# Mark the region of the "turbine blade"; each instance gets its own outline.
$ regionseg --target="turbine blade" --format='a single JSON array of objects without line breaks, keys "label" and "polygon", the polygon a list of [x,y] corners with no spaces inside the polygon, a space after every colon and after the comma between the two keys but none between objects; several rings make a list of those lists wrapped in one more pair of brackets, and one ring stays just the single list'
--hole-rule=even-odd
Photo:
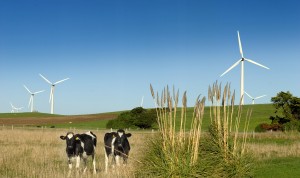
[{"label": "turbine blade", "polygon": [[271,69],[267,67],[252,60],[244,58],[245,60],[249,62],[264,68],[269,69]]},{"label": "turbine blade", "polygon": [[243,53],[242,46],[240,38],[239,31],[237,31],[238,35],[239,48],[242,59],[243,57]]},{"label": "turbine blade", "polygon": [[245,94],[252,99],[254,98],[245,91],[244,92]]},{"label": "turbine blade", "polygon": [[42,90],[34,93],[32,94],[37,94],[45,91],[46,90]]},{"label": "turbine blade", "polygon": [[24,85],[25,89],[31,94],[33,93]]},{"label": "turbine blade", "polygon": [[266,96],[268,95],[261,95],[263,96],[259,96],[254,99],[258,99]]},{"label": "turbine blade", "polygon": [[228,69],[219,77],[222,77],[224,75],[236,66],[241,62],[241,59],[240,59]]},{"label": "turbine blade", "polygon": [[55,85],[64,81],[68,80],[70,78],[65,78],[65,79],[55,82],[54,85]]},{"label": "turbine blade", "polygon": [[39,74],[46,82],[52,85],[52,84],[48,79],[43,76],[44,75]]}]

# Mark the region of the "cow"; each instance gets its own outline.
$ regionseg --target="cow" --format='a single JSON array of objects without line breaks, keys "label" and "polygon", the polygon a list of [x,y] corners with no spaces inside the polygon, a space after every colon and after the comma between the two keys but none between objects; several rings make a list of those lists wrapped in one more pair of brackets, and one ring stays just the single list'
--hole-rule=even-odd
[{"label": "cow", "polygon": [[115,132],[106,133],[104,137],[105,151],[105,172],[107,173],[109,158],[110,157],[112,157],[112,161],[117,164],[118,167],[120,164],[120,158],[123,158],[123,164],[125,164],[127,163],[128,155],[129,157],[130,146],[129,142],[127,138],[131,137],[131,133],[126,133],[125,135],[125,131],[121,129],[120,129]]},{"label": "cow", "polygon": [[95,151],[97,142],[97,138],[96,136],[93,132],[89,131],[83,134],[74,134],[73,132],[69,132],[64,136],[60,136],[61,140],[66,140],[66,151],[68,158],[69,171],[69,175],[70,175],[72,168],[72,159],[76,157],[76,168],[78,169],[80,165],[80,159],[83,159],[84,163],[84,173],[86,172],[87,168],[87,160],[88,156],[92,156],[93,166],[93,173],[96,174],[96,170]]}]

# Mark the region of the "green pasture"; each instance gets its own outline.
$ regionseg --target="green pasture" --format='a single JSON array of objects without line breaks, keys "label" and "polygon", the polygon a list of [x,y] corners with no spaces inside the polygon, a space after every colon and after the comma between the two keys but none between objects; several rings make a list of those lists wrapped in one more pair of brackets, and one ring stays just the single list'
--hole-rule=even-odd
[{"label": "green pasture", "polygon": [[46,113],[30,112],[22,112],[18,113],[0,113],[0,119],[3,118],[19,118],[26,117],[37,118],[50,117],[54,117],[61,116],[63,115],[51,114]]},{"label": "green pasture", "polygon": [[[273,114],[275,110],[272,104],[257,104],[253,105],[243,105],[243,112],[241,120],[241,126],[240,131],[243,131],[244,122],[245,120],[246,114],[248,110],[252,110],[252,114],[248,131],[250,132],[254,131],[256,126],[261,123],[270,123],[269,117]],[[41,126],[60,128],[68,128],[73,127],[71,128],[90,129],[106,129],[106,124],[109,120],[105,120],[101,119],[103,120],[91,121],[76,122],[70,123],[69,122],[58,124],[50,124],[38,125]],[[42,113],[0,113],[0,118],[11,118],[15,119],[23,117],[31,117],[39,119],[43,119],[43,117],[70,117],[67,115],[57,115]],[[202,131],[206,131],[210,123],[210,108],[211,107],[207,106],[204,113],[203,124]],[[191,122],[191,119],[193,115],[193,108],[189,107],[186,114],[187,120],[186,126],[189,130]],[[176,116],[177,120],[176,126],[178,130],[180,126],[181,108],[177,108],[177,112]],[[235,114],[239,110],[237,105],[235,108]],[[117,115],[123,111],[113,112]],[[108,113],[92,114],[95,115],[107,114]],[[90,115],[86,115],[87,117]]]}]

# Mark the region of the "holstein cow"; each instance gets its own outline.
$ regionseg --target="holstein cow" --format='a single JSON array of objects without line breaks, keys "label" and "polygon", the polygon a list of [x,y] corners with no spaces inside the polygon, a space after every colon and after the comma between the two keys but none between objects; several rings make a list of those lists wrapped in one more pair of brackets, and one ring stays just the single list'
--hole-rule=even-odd
[{"label": "holstein cow", "polygon": [[89,131],[83,134],[74,134],[73,132],[69,132],[64,136],[60,136],[61,140],[66,140],[66,152],[68,157],[69,173],[69,175],[72,168],[72,159],[76,157],[76,168],[79,168],[81,158],[83,159],[85,168],[84,167],[84,172],[86,172],[87,166],[87,164],[86,164],[88,156],[91,156],[93,161],[93,171],[94,175],[96,172],[95,153],[95,149],[97,142],[97,138],[96,136],[93,132]]},{"label": "holstein cow", "polygon": [[131,137],[131,133],[126,133],[125,135],[125,131],[121,129],[120,129],[116,132],[106,133],[104,137],[105,151],[105,172],[107,173],[109,158],[110,157],[112,157],[112,161],[116,163],[118,167],[120,164],[119,160],[121,156],[122,159],[123,157],[123,164],[126,164],[127,162],[128,157],[130,149],[130,145],[128,139],[126,138]]}]

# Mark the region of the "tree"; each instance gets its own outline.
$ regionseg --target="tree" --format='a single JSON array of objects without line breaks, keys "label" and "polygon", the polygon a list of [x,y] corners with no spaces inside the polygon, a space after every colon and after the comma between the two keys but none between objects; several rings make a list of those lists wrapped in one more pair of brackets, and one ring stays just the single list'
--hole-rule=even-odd
[{"label": "tree", "polygon": [[156,111],[152,109],[148,110],[141,107],[138,107],[131,110],[132,111],[127,111],[120,114],[115,120],[110,120],[105,127],[110,128],[152,128],[152,127],[156,121]]},{"label": "tree", "polygon": [[275,111],[275,116],[271,116],[270,119],[272,120],[272,124],[279,124],[283,125],[283,127],[289,130],[291,130],[300,129],[300,102],[300,98],[294,97],[289,91],[285,92],[282,91],[277,94],[277,96],[271,98],[271,100],[276,110]]}]

